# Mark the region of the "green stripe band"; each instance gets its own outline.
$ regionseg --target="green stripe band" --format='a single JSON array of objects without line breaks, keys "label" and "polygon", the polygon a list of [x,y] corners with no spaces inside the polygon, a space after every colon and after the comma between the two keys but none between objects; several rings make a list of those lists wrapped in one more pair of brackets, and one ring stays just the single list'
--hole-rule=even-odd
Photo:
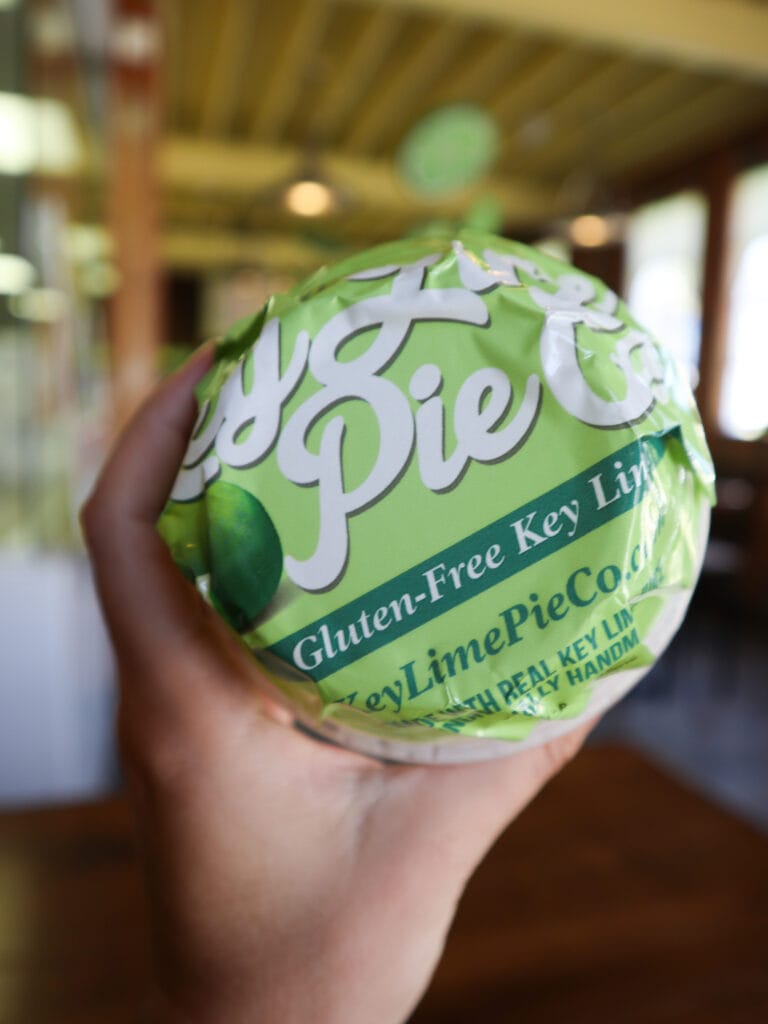
[{"label": "green stripe band", "polygon": [[[295,665],[317,682],[423,625],[538,562],[633,508],[641,501],[648,488],[654,466],[660,461],[666,448],[663,437],[650,435],[636,440],[554,488],[323,617],[275,643],[267,650],[283,661]],[[577,500],[579,516],[576,527],[562,515],[557,532],[544,533],[544,519],[547,514]],[[482,573],[473,579],[465,571],[471,556],[486,552],[495,544],[501,552],[489,564],[481,563]],[[453,586],[449,576],[447,585],[430,588],[427,574],[431,571],[448,576],[449,567],[455,567],[464,562],[460,587]],[[626,479],[635,484],[626,494],[616,483],[616,462],[622,462]],[[351,623],[358,641],[341,651],[336,632],[348,637]],[[306,666],[311,650],[323,659],[314,667],[301,666],[302,654]],[[625,472],[633,465],[646,467],[639,480]],[[603,507],[594,482],[599,478],[605,500]],[[387,624],[376,629],[376,612],[383,609],[377,622]]]}]

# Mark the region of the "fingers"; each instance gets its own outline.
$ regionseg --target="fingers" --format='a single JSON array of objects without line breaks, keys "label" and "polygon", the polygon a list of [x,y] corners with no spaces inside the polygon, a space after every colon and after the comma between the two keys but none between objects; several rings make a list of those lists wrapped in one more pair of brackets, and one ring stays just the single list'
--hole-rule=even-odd
[{"label": "fingers", "polygon": [[212,346],[206,346],[149,397],[117,442],[82,513],[83,528],[94,566],[98,589],[119,659],[131,658],[137,661],[168,648],[200,613],[200,603],[194,591],[174,565],[154,526],[173,484],[197,413],[193,387],[212,364]]}]

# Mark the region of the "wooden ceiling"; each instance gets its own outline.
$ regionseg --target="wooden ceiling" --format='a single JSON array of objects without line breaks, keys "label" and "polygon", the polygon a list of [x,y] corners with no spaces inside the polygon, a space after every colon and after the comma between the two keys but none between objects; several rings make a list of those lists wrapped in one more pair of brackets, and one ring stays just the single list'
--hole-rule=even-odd
[{"label": "wooden ceiling", "polygon": [[[768,0],[645,0],[629,4],[606,0],[211,0],[160,0],[166,43],[164,66],[165,132],[160,160],[166,212],[165,256],[175,266],[204,269],[248,263],[302,272],[336,249],[360,247],[396,236],[432,218],[460,218],[478,197],[492,195],[502,204],[507,230],[529,231],[562,216],[620,199],[628,181],[670,167],[754,127],[768,124]],[[476,103],[491,113],[500,128],[501,148],[488,178],[472,189],[433,203],[411,191],[398,174],[395,157],[403,136],[427,111],[458,102]],[[282,187],[307,170],[324,176],[339,190],[344,202],[334,214],[311,223],[287,214],[280,201]]]}]

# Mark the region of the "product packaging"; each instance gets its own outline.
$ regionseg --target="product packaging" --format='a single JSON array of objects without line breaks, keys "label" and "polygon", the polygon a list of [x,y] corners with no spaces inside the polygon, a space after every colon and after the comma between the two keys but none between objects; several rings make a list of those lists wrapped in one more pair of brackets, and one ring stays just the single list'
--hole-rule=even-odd
[{"label": "product packaging", "polygon": [[343,745],[381,758],[418,762],[452,762],[498,756],[549,740],[612,705],[650,668],[680,625],[700,569],[713,497],[713,468],[684,370],[632,317],[623,302],[601,282],[537,250],[493,236],[463,230],[453,235],[411,239],[378,247],[319,272],[232,328],[218,344],[214,366],[198,387],[199,417],[159,528],[181,570],[238,633],[307,729]]}]

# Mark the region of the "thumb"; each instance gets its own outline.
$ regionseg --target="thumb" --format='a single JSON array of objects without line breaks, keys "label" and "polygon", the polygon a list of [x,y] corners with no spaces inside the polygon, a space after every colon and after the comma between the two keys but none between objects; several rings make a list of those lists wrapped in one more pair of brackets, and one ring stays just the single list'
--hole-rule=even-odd
[{"label": "thumb", "polygon": [[197,594],[176,568],[155,526],[180,464],[197,413],[193,387],[212,364],[212,346],[207,345],[150,395],[118,440],[101,473],[92,494],[80,514],[84,533],[94,569],[97,588],[119,661],[130,659],[145,663],[174,642],[174,633],[187,629],[205,610]]}]

